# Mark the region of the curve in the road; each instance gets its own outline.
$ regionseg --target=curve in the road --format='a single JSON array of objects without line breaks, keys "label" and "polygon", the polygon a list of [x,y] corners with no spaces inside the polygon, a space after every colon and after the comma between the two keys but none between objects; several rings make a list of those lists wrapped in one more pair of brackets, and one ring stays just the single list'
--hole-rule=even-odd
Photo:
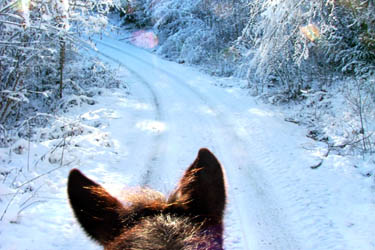
[{"label": "curve in the road", "polygon": [[[267,249],[281,249],[279,250],[291,249],[295,250],[299,249],[298,245],[293,238],[284,227],[282,221],[283,215],[274,200],[270,199],[271,195],[266,191],[267,183],[261,171],[248,156],[249,145],[233,129],[233,124],[227,116],[224,116],[220,110],[216,109],[216,103],[191,86],[182,78],[172,73],[157,67],[153,64],[119,47],[95,39],[95,42],[138,61],[144,65],[145,69],[156,71],[170,79],[176,84],[176,87],[186,89],[185,93],[190,93],[191,98],[196,98],[205,106],[215,114],[216,122],[211,119],[205,118],[207,124],[216,124],[215,129],[210,129],[211,137],[217,141],[216,148],[222,152],[221,154],[228,166],[233,165],[233,160],[236,159],[236,167],[226,168],[230,190],[230,194],[232,202],[231,206],[237,218],[235,218],[240,225],[239,229],[236,233],[241,235],[243,249],[251,249],[254,243],[255,238],[250,235],[255,234],[260,234],[263,239],[261,244]],[[250,211],[244,209],[249,202],[259,202],[263,207],[257,211]],[[242,183],[250,183],[247,190],[231,183],[231,179],[241,180]],[[252,228],[242,223],[259,223]],[[149,85],[154,84],[144,80]],[[241,195],[237,194],[242,189]],[[155,96],[159,95],[157,94],[155,90]],[[125,62],[121,63],[126,66]]]}]

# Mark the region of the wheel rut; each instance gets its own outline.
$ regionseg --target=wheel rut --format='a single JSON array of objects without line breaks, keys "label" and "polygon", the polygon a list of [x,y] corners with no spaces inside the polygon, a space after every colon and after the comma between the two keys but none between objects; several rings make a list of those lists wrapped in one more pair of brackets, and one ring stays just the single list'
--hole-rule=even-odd
[{"label": "wheel rut", "polygon": [[[151,84],[138,73],[130,68],[126,63],[107,54],[97,50],[92,49],[91,47],[86,47],[95,53],[127,69],[130,73],[133,76],[143,85],[145,90],[150,94],[151,104],[154,108],[154,120],[158,122],[164,123],[163,113],[160,101],[156,93]],[[163,133],[156,133],[153,138],[152,145],[147,145],[147,148],[151,149],[147,158],[141,180],[140,180],[139,184],[143,186],[148,186],[152,177],[153,171],[153,167],[157,161],[163,157],[161,156],[162,152],[161,147],[162,143],[166,141],[166,135]],[[143,139],[139,138],[139,142],[141,143]],[[104,43],[100,43],[106,46]],[[111,45],[107,47],[112,47]]]}]

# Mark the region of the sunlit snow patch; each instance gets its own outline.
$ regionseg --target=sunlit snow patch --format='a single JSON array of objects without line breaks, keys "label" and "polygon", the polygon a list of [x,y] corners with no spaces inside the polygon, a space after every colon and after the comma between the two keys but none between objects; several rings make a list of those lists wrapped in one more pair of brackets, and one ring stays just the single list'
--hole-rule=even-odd
[{"label": "sunlit snow patch", "polygon": [[154,133],[160,133],[166,130],[166,126],[165,123],[159,121],[151,120],[146,120],[144,121],[138,122],[136,125],[137,128],[143,131],[146,131]]},{"label": "sunlit snow patch", "polygon": [[96,110],[87,112],[82,115],[81,118],[84,120],[95,120],[103,118],[117,119],[121,118],[121,115],[117,112],[113,110],[104,108],[101,108]]},{"label": "sunlit snow patch", "polygon": [[252,108],[248,110],[249,113],[259,116],[264,117],[268,117],[266,116],[270,117],[274,115],[270,112],[267,112],[267,111],[255,108]]},{"label": "sunlit snow patch", "polygon": [[136,110],[152,110],[152,108],[150,104],[141,102],[133,101],[129,100],[126,104],[124,104],[125,107],[129,107],[132,108]]},{"label": "sunlit snow patch", "polygon": [[151,31],[140,30],[133,33],[131,39],[131,43],[139,47],[144,48],[150,49],[156,47],[158,44],[158,37]]},{"label": "sunlit snow patch", "polygon": [[216,113],[212,108],[205,106],[201,107],[200,106],[200,110],[202,113],[214,116],[216,115]]}]

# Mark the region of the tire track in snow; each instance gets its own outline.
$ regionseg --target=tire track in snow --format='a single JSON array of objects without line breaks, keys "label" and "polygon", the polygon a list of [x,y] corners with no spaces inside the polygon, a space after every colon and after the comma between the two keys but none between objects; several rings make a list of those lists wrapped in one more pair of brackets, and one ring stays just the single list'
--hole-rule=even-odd
[{"label": "tire track in snow", "polygon": [[[85,46],[87,48],[103,57],[107,58],[107,59],[116,63],[125,68],[143,84],[151,96],[152,104],[155,108],[155,118],[154,116],[155,121],[162,122],[164,121],[161,105],[159,100],[153,88],[150,83],[146,80],[139,74],[127,66],[121,61],[109,55],[97,50],[92,49],[91,47]],[[162,142],[168,140],[165,138],[165,133],[158,133],[154,136],[153,145],[147,145],[147,147],[152,149],[149,154],[148,159],[146,162],[145,167],[146,168],[141,180],[140,184],[143,186],[147,186],[151,179],[153,173],[153,167],[158,160],[162,158],[161,156],[162,152],[161,148]],[[142,140],[138,140],[138,142],[142,142]]]},{"label": "tire track in snow", "polygon": [[[227,175],[231,190],[230,194],[231,198],[234,203],[234,212],[237,216],[238,223],[241,224],[240,229],[237,233],[242,234],[242,241],[243,249],[254,249],[254,241],[260,240],[250,236],[254,234],[261,237],[261,242],[257,242],[259,249],[278,249],[282,250],[291,249],[295,250],[300,249],[296,245],[292,236],[288,234],[287,229],[283,227],[282,223],[283,215],[267,191],[263,188],[267,183],[257,167],[256,172],[249,167],[256,164],[247,158],[249,148],[245,141],[234,131],[232,131],[232,124],[215,106],[208,98],[192,87],[183,79],[163,69],[158,68],[147,61],[120,48],[100,41],[95,41],[102,45],[110,48],[128,56],[161,73],[174,80],[177,85],[183,88],[193,96],[198,99],[210,110],[215,114],[216,123],[206,118],[206,122],[216,131],[211,133],[213,138],[221,138],[217,140],[222,155],[218,158],[224,163],[224,166],[231,166],[236,158],[238,168],[226,168]],[[257,211],[248,211],[244,209],[249,201],[258,202],[262,208]],[[241,179],[241,182],[250,182],[250,186],[247,189],[235,186],[231,183],[230,179]],[[252,223],[249,221],[256,222],[252,231],[247,230],[251,227],[242,225],[242,223]],[[237,194],[238,190],[242,191],[241,195]],[[228,147],[232,149],[228,155]],[[250,188],[251,198],[248,194]],[[245,199],[243,194],[248,195]],[[246,170],[250,168],[250,171]]]}]

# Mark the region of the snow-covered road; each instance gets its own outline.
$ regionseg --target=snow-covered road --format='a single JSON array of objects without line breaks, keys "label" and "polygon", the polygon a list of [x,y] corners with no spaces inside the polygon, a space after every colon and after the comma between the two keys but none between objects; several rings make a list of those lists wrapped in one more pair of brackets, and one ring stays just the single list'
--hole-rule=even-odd
[{"label": "snow-covered road", "polygon": [[[277,169],[282,166],[271,166],[279,163],[280,154],[272,154],[271,149],[285,146],[280,144],[290,143],[297,148],[302,145],[287,138],[292,135],[303,138],[303,134],[294,133],[295,126],[286,124],[279,115],[266,109],[252,108],[255,104],[245,96],[236,95],[235,91],[231,89],[226,90],[214,86],[214,79],[189,68],[163,60],[145,51],[109,38],[102,40],[95,40],[99,51],[111,60],[121,64],[131,71],[133,75],[139,79],[139,84],[131,84],[131,92],[136,96],[141,96],[146,92],[150,93],[147,102],[154,111],[155,120],[142,121],[154,132],[153,144],[136,150],[148,150],[149,154],[144,165],[144,179],[139,182],[160,190],[160,183],[168,184],[167,190],[171,190],[184,169],[200,147],[210,148],[217,156],[225,167],[227,178],[229,199],[226,217],[226,249],[301,249],[299,239],[292,232],[284,206],[278,200],[279,193],[275,191],[276,187],[270,181],[269,175],[279,175]],[[287,129],[289,134],[281,135]]]},{"label": "snow-covered road", "polygon": [[[226,85],[238,80],[214,78],[184,65],[166,61],[147,51],[109,37],[94,40],[102,59],[120,68],[129,87],[130,95],[126,94],[124,89],[108,92],[97,98],[97,105],[74,108],[68,116],[90,127],[91,132],[73,138],[75,147],[63,153],[67,160],[74,160],[74,167],[79,168],[91,178],[102,184],[115,195],[121,195],[129,186],[146,185],[165,193],[172,191],[183,172],[194,159],[199,148],[207,147],[215,154],[225,168],[228,188],[228,202],[225,217],[225,249],[254,250],[366,250],[375,249],[369,228],[362,227],[375,224],[372,217],[366,224],[362,218],[368,212],[367,207],[354,213],[349,204],[357,198],[359,203],[369,197],[367,186],[361,186],[349,169],[342,170],[335,167],[327,167],[314,170],[309,167],[320,161],[316,153],[321,146],[305,137],[306,132],[295,124],[284,122],[284,116],[275,108],[257,103],[241,89],[217,87],[222,83]],[[16,214],[8,213],[7,221],[17,217],[15,224],[7,224],[6,230],[0,229],[0,249],[98,249],[95,244],[90,243],[77,224],[68,205],[65,191],[68,168],[52,174],[50,182],[42,185],[43,202],[24,211],[21,218]],[[46,143],[41,146],[35,145],[33,151],[37,153],[50,146]],[[349,211],[341,210],[347,206]],[[336,164],[327,160],[327,164]]]},{"label": "snow-covered road", "polygon": [[[122,65],[131,70],[141,83],[137,87],[133,86],[131,92],[138,96],[146,91],[150,92],[150,102],[155,112],[155,121],[149,121],[149,126],[162,127],[155,135],[154,145],[150,145],[152,153],[145,164],[145,179],[140,182],[160,190],[160,183],[166,182],[174,184],[188,164],[178,164],[188,160],[201,147],[211,148],[226,167],[229,194],[228,212],[226,218],[228,226],[226,243],[228,249],[265,249],[265,246],[273,246],[269,249],[300,249],[282,222],[285,220],[273,198],[265,192],[267,186],[271,189],[262,175],[261,171],[252,158],[251,150],[231,122],[236,120],[232,114],[238,112],[236,106],[226,106],[233,101],[233,96],[218,88],[210,85],[211,79],[174,63],[165,61],[140,49],[134,49],[130,45],[122,44],[107,38],[105,42],[95,41],[100,51],[109,58],[116,54],[116,58]],[[257,225],[255,228],[249,225]]]}]

